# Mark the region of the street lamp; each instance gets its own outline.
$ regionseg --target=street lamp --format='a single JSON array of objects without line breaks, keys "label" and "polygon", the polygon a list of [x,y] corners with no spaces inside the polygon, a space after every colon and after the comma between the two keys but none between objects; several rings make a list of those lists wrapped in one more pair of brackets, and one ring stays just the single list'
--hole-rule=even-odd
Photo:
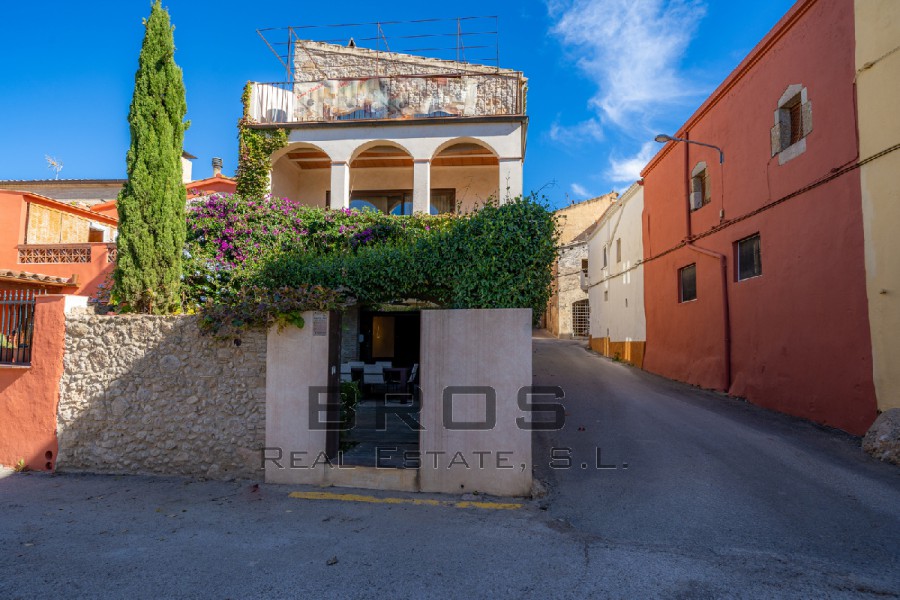
[{"label": "street lamp", "polygon": [[657,143],[677,142],[681,142],[703,146],[715,149],[719,152],[720,164],[724,164],[724,153],[721,148],[710,144],[682,138],[678,138],[665,134],[659,134],[654,138]]}]

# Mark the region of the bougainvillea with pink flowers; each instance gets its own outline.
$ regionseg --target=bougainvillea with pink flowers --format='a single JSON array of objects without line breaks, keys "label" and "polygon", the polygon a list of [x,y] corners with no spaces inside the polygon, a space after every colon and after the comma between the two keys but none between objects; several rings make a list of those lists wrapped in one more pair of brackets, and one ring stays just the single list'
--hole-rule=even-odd
[{"label": "bougainvillea with pink flowers", "polygon": [[281,323],[298,324],[302,311],[337,309],[352,303],[374,305],[413,298],[449,308],[532,308],[536,319],[543,311],[549,298],[557,236],[556,220],[545,204],[533,198],[516,199],[501,206],[488,202],[477,211],[463,215],[437,215],[392,216],[373,211],[333,210],[306,206],[289,199],[270,197],[250,199],[218,194],[191,205],[188,212],[188,242],[185,255],[186,308],[201,307],[204,327],[216,335],[232,336],[243,328]]}]

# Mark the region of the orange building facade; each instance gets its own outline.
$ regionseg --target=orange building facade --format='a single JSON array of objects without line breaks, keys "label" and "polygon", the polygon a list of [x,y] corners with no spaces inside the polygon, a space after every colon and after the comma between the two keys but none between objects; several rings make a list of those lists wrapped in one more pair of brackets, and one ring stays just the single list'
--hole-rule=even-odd
[{"label": "orange building facade", "polygon": [[0,286],[6,289],[35,289],[81,295],[92,295],[113,269],[115,258],[115,239],[118,222],[116,218],[28,192],[0,190]]},{"label": "orange building facade", "polygon": [[854,4],[846,0],[800,0],[674,136],[714,145],[724,150],[724,163],[715,149],[682,142],[669,142],[645,168],[643,231],[647,345],[643,368],[667,377],[738,396],[766,407],[861,435],[877,415],[867,297],[856,112]]}]

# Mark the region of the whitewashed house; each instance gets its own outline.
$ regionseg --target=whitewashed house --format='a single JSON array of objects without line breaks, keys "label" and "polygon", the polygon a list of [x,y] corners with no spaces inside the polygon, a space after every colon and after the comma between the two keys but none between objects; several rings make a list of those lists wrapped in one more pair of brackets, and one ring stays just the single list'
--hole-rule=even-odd
[{"label": "whitewashed house", "polygon": [[582,275],[581,288],[588,292],[590,311],[590,346],[597,352],[638,366],[642,365],[646,340],[646,324],[644,307],[643,252],[642,233],[643,189],[640,183],[635,183],[624,192],[604,214],[588,237],[588,262],[586,274]]}]

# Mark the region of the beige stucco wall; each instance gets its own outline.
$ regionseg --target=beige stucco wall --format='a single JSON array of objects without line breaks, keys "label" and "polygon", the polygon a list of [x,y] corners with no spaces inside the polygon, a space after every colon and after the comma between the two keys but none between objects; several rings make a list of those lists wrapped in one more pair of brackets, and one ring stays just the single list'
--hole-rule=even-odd
[{"label": "beige stucco wall", "polygon": [[[588,282],[591,311],[591,338],[608,338],[614,342],[646,341],[646,322],[644,308],[643,266],[633,267],[643,259],[642,232],[643,188],[635,184],[625,192],[606,214],[588,242]],[[622,261],[617,261],[616,242],[620,238],[622,247]],[[608,268],[603,268],[603,246],[608,248]],[[608,300],[604,300],[604,292],[608,293]]]},{"label": "beige stucco wall", "polygon": [[[350,189],[398,189],[399,185],[382,182],[374,188],[361,177],[383,178],[387,169],[367,169],[372,175],[357,175],[352,168],[346,190],[333,191],[336,182],[343,187],[342,177],[336,175],[362,151],[374,145],[392,145],[405,150],[416,161],[423,164],[429,162],[444,149],[456,143],[474,143],[482,145],[498,157],[499,167],[443,167],[431,169],[431,189],[454,187],[464,193],[466,204],[478,197],[494,195],[499,189],[501,202],[523,195],[523,171],[525,124],[521,121],[500,120],[485,122],[447,120],[439,123],[393,122],[339,124],[327,123],[314,127],[290,129],[288,146],[273,154],[272,192],[288,196],[303,193],[298,187],[296,171],[281,158],[298,147],[315,146],[327,154],[332,163],[332,168],[319,170],[324,180],[318,180],[313,192],[306,193],[311,198],[327,189],[331,191],[332,206],[343,206],[343,199],[349,197]],[[416,184],[410,183],[399,189],[414,189]]]},{"label": "beige stucco wall", "polygon": [[470,212],[490,198],[494,199],[498,198],[499,186],[499,174],[497,166],[469,166],[465,167],[431,167],[431,189],[455,189],[457,203],[462,213]]},{"label": "beige stucco wall", "polygon": [[[265,465],[265,480],[270,483],[327,484],[332,468],[323,463],[313,468],[312,466],[326,449],[326,433],[324,429],[310,431],[310,386],[328,386],[329,335],[316,335],[314,320],[317,316],[310,311],[302,314],[306,324],[302,329],[291,326],[280,330],[276,327],[270,328],[267,337],[266,372],[266,413],[265,442],[267,457],[274,458],[280,453],[281,458],[278,463],[269,459]],[[294,457],[293,465],[291,461],[292,452]]]},{"label": "beige stucco wall", "polygon": [[[869,316],[873,348],[873,368],[879,411],[900,407],[900,370],[896,367],[900,352],[900,237],[897,233],[897,226],[900,221],[900,187],[896,181],[900,170],[900,150],[865,164],[861,169],[862,203],[866,244],[865,251]],[[865,159],[897,143],[900,139],[900,120],[897,116],[897,100],[900,96],[900,51],[895,51],[900,40],[900,4],[895,0],[855,0],[857,86],[860,144],[860,158]]]},{"label": "beige stucco wall", "polygon": [[326,193],[330,188],[330,169],[301,169],[284,155],[273,163],[271,186],[272,194],[278,197],[284,197],[301,202],[306,205],[326,207]]},{"label": "beige stucco wall", "polygon": [[558,210],[555,213],[558,218],[560,236],[559,243],[562,246],[569,244],[579,235],[600,218],[608,207],[617,199],[617,192],[611,192],[602,196],[580,202]]},{"label": "beige stucco wall", "polygon": [[[526,416],[517,406],[519,389],[532,385],[531,309],[494,309],[490,310],[444,310],[422,311],[421,372],[422,400],[420,449],[421,453],[420,484],[421,491],[450,493],[479,492],[507,496],[523,496],[531,494],[532,471],[531,432],[518,427],[515,419]],[[496,424],[491,430],[467,431],[447,428],[443,416],[443,393],[448,386],[488,386],[496,391]],[[453,420],[477,422],[484,419],[486,401],[483,395],[457,396],[453,403]],[[483,463],[475,452],[482,452]]]},{"label": "beige stucco wall", "polygon": [[[498,193],[498,166],[469,166],[465,167],[431,167],[431,189],[454,189],[461,212],[469,212],[481,205],[489,198],[496,198]],[[272,174],[272,194],[297,200],[311,206],[326,206],[325,197],[331,186],[330,169],[299,169],[285,156],[276,161]],[[413,167],[403,168],[370,168],[350,169],[350,192],[365,190],[411,190],[413,186]]]}]

